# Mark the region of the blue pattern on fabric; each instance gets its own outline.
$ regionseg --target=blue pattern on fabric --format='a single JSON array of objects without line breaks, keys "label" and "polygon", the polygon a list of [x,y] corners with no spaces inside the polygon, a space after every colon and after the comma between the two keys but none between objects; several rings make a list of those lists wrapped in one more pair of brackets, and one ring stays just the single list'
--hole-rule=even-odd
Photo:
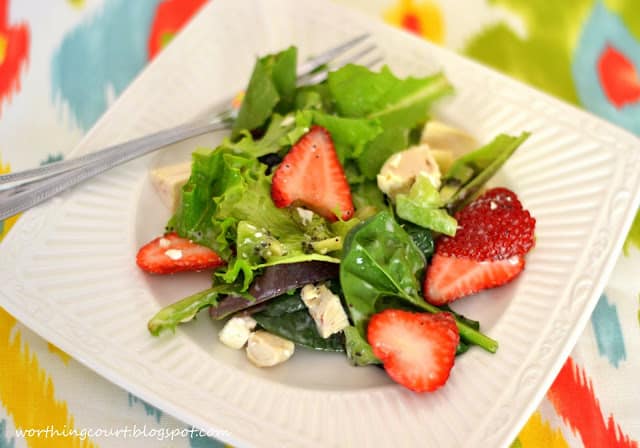
[{"label": "blue pattern on fabric", "polygon": [[603,356],[605,356],[614,367],[618,368],[620,362],[626,359],[626,352],[625,345],[616,305],[610,303],[606,295],[602,295],[592,315],[591,320],[595,335],[599,352]]},{"label": "blue pattern on fabric", "polygon": [[610,45],[625,55],[636,67],[640,68],[640,44],[624,24],[621,18],[609,11],[601,2],[597,2],[583,29],[573,58],[572,73],[581,103],[589,110],[635,133],[640,134],[640,103],[628,104],[623,107],[618,108],[609,102],[601,85],[597,68],[598,60],[605,49]]},{"label": "blue pattern on fabric", "polygon": [[107,0],[101,11],[69,32],[64,38],[59,48],[55,51],[51,66],[52,90],[54,101],[60,100],[67,105],[74,119],[83,130],[88,130],[109,106],[109,97],[119,95],[145,66],[148,59],[147,43],[149,32],[159,0]]}]

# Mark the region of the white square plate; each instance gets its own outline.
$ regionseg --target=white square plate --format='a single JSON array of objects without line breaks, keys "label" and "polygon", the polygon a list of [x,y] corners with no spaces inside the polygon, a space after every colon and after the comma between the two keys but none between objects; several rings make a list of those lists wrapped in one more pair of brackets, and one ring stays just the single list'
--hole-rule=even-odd
[{"label": "white square plate", "polygon": [[[26,325],[102,375],[180,419],[204,430],[216,430],[224,441],[241,446],[281,447],[408,446],[507,446],[539,402],[583,328],[608,277],[639,202],[640,144],[630,134],[449,52],[327,2],[288,0],[212,1],[130,87],[76,149],[75,155],[183,122],[245,85],[256,56],[297,44],[302,58],[369,30],[393,70],[400,75],[424,75],[443,68],[458,91],[437,113],[485,142],[501,132],[533,134],[492,183],[513,188],[537,219],[537,248],[529,255],[526,271],[512,284],[459,302],[458,308],[481,321],[485,332],[501,343],[495,356],[476,348],[458,359],[447,386],[432,394],[414,394],[391,382],[380,369],[351,367],[343,356],[298,350],[291,361],[275,368],[260,370],[249,365],[244,355],[219,345],[215,326],[206,317],[179,329],[175,335],[149,336],[145,322],[162,306],[208,285],[208,276],[188,274],[167,278],[145,276],[133,263],[138,246],[162,232],[167,215],[146,179],[149,168],[171,159],[186,158],[197,142],[186,142],[109,172],[24,215],[3,243],[0,261],[0,304]],[[217,135],[199,139],[210,146],[222,137]]]}]

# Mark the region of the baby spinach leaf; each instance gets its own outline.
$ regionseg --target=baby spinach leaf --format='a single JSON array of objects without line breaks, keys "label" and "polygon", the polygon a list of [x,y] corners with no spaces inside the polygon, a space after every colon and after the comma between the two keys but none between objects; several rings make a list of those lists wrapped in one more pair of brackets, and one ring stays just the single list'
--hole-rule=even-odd
[{"label": "baby spinach leaf", "polygon": [[377,300],[385,296],[395,296],[400,297],[412,303],[424,303],[419,294],[420,288],[416,274],[424,268],[426,260],[408,235],[388,212],[384,211],[375,215],[354,228],[347,237],[343,251],[343,259],[340,265],[340,280],[353,324],[363,336],[366,324],[374,312]]},{"label": "baby spinach leaf", "polygon": [[[428,303],[421,297],[418,276],[426,264],[424,257],[405,230],[398,224],[389,212],[380,212],[354,228],[347,237],[344,248],[343,259],[340,265],[340,279],[349,313],[356,329],[366,341],[366,326],[370,317],[378,310],[378,300],[394,297],[420,309],[433,313],[442,312],[439,308]],[[461,337],[467,342],[478,345],[494,353],[497,349],[497,342],[457,319],[456,321]]]},{"label": "baby spinach leaf", "polygon": [[410,222],[403,222],[402,226],[422,253],[427,260],[431,258],[435,249],[435,245],[432,233],[429,229],[416,225]]},{"label": "baby spinach leaf", "polygon": [[345,351],[344,334],[336,333],[327,338],[322,338],[318,332],[316,324],[301,299],[298,293],[294,295],[284,295],[269,302],[265,309],[252,315],[261,327],[270,332],[303,346],[316,350],[341,352]]},{"label": "baby spinach leaf", "polygon": [[292,294],[284,294],[271,300],[265,308],[258,313],[253,313],[261,316],[272,317],[280,317],[287,314],[297,312],[306,309],[306,305],[301,301],[299,290],[297,290]]}]

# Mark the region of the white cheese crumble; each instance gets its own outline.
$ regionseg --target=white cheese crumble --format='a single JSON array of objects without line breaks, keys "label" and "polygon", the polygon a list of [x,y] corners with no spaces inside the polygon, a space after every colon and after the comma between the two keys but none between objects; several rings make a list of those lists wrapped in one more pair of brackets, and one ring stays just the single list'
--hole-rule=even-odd
[{"label": "white cheese crumble", "polygon": [[247,342],[250,336],[251,331],[255,329],[257,323],[251,316],[241,316],[237,317],[233,317],[228,320],[218,335],[219,340],[225,345],[234,349],[241,349]]},{"label": "white cheese crumble", "polygon": [[182,258],[183,254],[182,250],[176,249],[170,249],[165,251],[165,255],[169,258],[175,261],[179,260]]},{"label": "white cheese crumble", "polygon": [[306,226],[308,224],[312,221],[314,213],[313,211],[301,207],[297,207],[296,210],[301,220],[302,224]]}]

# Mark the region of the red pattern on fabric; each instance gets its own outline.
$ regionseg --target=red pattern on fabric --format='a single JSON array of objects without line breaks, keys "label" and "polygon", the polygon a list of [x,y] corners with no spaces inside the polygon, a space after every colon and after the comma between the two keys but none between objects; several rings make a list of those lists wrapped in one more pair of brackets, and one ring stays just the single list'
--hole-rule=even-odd
[{"label": "red pattern on fabric", "polygon": [[148,56],[151,61],[160,51],[163,47],[165,42],[164,36],[174,36],[208,0],[165,0],[158,5],[153,22],[148,42]]},{"label": "red pattern on fabric", "polygon": [[591,381],[580,367],[576,365],[571,357],[569,357],[546,395],[558,414],[574,433],[578,433],[585,447],[632,448],[638,448],[638,442],[630,439],[628,435],[624,434],[612,415],[605,420],[598,400],[595,396]]},{"label": "red pattern on fabric", "polygon": [[635,103],[640,101],[640,77],[636,68],[630,59],[611,45],[608,45],[598,59],[597,66],[600,81],[604,91],[608,99],[615,107],[619,109],[628,104]]},{"label": "red pattern on fabric", "polygon": [[24,68],[28,60],[30,44],[30,34],[28,26],[23,23],[12,25],[8,25],[9,0],[0,0],[0,37],[4,42],[4,57],[0,58],[0,104],[11,97],[12,94],[20,90],[20,75]]},{"label": "red pattern on fabric", "polygon": [[420,19],[416,14],[410,13],[406,13],[402,19],[402,27],[406,30],[416,34],[417,35],[422,35],[422,27]]}]

